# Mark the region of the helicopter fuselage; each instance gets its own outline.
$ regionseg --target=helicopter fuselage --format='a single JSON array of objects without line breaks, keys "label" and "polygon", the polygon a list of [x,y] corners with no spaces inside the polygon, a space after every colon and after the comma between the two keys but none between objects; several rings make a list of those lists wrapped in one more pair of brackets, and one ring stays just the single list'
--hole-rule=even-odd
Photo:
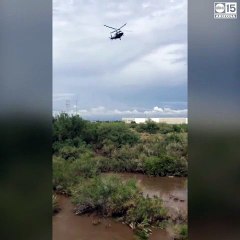
[{"label": "helicopter fuselage", "polygon": [[110,38],[111,40],[116,39],[122,39],[120,38],[124,35],[123,32],[117,32],[112,36]]}]

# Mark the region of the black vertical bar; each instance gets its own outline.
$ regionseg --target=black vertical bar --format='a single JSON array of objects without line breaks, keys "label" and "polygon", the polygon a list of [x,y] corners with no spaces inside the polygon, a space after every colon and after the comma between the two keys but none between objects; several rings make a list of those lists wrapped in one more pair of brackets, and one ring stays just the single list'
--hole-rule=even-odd
[{"label": "black vertical bar", "polygon": [[[188,75],[189,97],[189,239],[219,240],[224,239],[240,239],[239,227],[240,201],[240,195],[239,186],[240,180],[239,176],[240,164],[239,158],[240,154],[239,150],[240,136],[240,96],[239,92],[240,86],[240,46],[239,48],[240,33],[239,22],[240,16],[236,19],[214,19],[214,0],[199,1],[195,0],[188,0]],[[237,1],[239,10],[240,2]]]},{"label": "black vertical bar", "polygon": [[52,109],[52,0],[33,1],[29,0],[2,0],[0,3],[0,117],[0,130],[1,134],[0,141],[1,154],[0,181],[1,196],[0,199],[1,224],[0,239],[51,239],[51,217],[52,213],[51,206],[51,193],[52,189],[51,184],[51,131]]}]

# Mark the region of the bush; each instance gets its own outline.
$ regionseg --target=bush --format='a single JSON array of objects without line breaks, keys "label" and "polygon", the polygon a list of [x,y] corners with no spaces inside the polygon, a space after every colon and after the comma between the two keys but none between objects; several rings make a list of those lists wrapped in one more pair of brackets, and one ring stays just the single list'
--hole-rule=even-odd
[{"label": "bush", "polygon": [[100,148],[105,144],[107,139],[112,144],[113,144],[118,148],[122,146],[127,144],[131,146],[132,146],[139,141],[139,136],[129,128],[126,124],[116,122],[118,123],[101,123],[97,131],[98,137],[98,144]]},{"label": "bush", "polygon": [[76,176],[87,178],[96,176],[97,175],[100,173],[100,167],[99,165],[91,155],[83,155],[82,157],[78,159],[73,162],[72,163],[70,168],[73,175]]},{"label": "bush", "polygon": [[76,186],[73,190],[73,201],[77,206],[76,210],[78,213],[80,208],[82,213],[85,206],[88,208],[88,211],[95,210],[103,215],[110,216],[123,215],[127,209],[128,201],[134,198],[138,191],[136,184],[134,180],[130,180],[126,182],[124,182],[119,178],[112,176],[106,177],[96,177],[82,184]]},{"label": "bush", "polygon": [[100,170],[98,166],[91,156],[86,154],[87,155],[84,155],[80,158],[74,161],[67,161],[63,159],[58,157],[54,157],[53,160],[53,187],[55,191],[62,193],[71,194],[71,187],[76,184],[77,184],[82,181],[82,178],[86,178],[95,176],[96,175],[100,172]]},{"label": "bush", "polygon": [[73,188],[72,192],[73,202],[76,206],[75,211],[76,214],[82,214],[95,211],[99,214],[110,217],[120,217],[126,223],[130,225],[133,229],[135,228],[143,230],[144,229],[151,224],[158,224],[167,218],[167,212],[163,205],[162,200],[157,197],[153,198],[145,197],[138,190],[135,180],[122,181],[119,177],[112,176],[106,177],[96,177],[86,182],[83,182]]},{"label": "bush", "polygon": [[151,134],[155,134],[159,129],[158,125],[156,125],[158,124],[154,122],[150,120],[145,123],[141,123],[136,127],[137,131],[142,132],[146,132]]},{"label": "bush", "polygon": [[68,139],[73,139],[77,137],[81,137],[83,140],[86,134],[85,130],[86,130],[87,121],[84,120],[80,117],[78,115],[74,116],[69,116],[68,114],[64,113],[63,113],[58,116],[54,118],[53,119],[53,141],[64,141]]},{"label": "bush", "polygon": [[178,230],[180,238],[180,239],[185,240],[187,239],[188,235],[188,228],[186,224],[183,224],[179,226]]},{"label": "bush", "polygon": [[185,157],[186,159],[187,153],[187,145],[179,143],[180,142],[171,142],[173,143],[169,143],[166,147],[166,151],[167,155],[180,159],[181,157]]},{"label": "bush", "polygon": [[141,224],[152,224],[157,222],[158,221],[160,222],[167,218],[167,212],[165,208],[163,206],[162,200],[157,197],[153,198],[145,197],[141,196],[137,198],[136,199],[133,206],[133,207],[128,210],[127,215],[127,221],[130,223],[135,223],[136,225]]},{"label": "bush", "polygon": [[77,159],[80,155],[80,149],[75,147],[69,146],[63,146],[59,151],[60,156],[64,159],[67,160],[73,160]]},{"label": "bush", "polygon": [[187,132],[187,124],[177,124],[173,125],[173,131],[179,133]]},{"label": "bush", "polygon": [[69,188],[73,183],[76,179],[75,178],[72,174],[71,168],[70,167],[71,163],[63,159],[58,157],[54,157],[53,160],[53,178],[52,176],[53,182],[53,188],[58,191],[63,192],[69,193]]},{"label": "bush", "polygon": [[166,136],[165,140],[166,144],[172,143],[173,142],[177,142],[182,144],[187,143],[187,138],[186,134],[182,133],[168,133]]},{"label": "bush", "polygon": [[111,140],[107,139],[105,140],[103,140],[102,144],[103,142],[103,145],[101,151],[105,156],[111,157],[113,152],[116,150],[115,142],[114,144]]},{"label": "bush", "polygon": [[174,132],[174,128],[173,130],[174,125],[165,123],[160,123],[158,124],[159,128],[159,132],[162,134],[166,134],[169,133]]},{"label": "bush", "polygon": [[93,159],[93,160],[96,164],[97,165],[100,172],[107,172],[112,171],[112,164],[113,166],[112,162],[113,160],[109,158],[102,156],[95,156]]},{"label": "bush", "polygon": [[188,229],[187,224],[178,224],[173,227],[173,232],[172,234],[174,239],[179,240],[187,240],[188,238]]},{"label": "bush", "polygon": [[172,157],[165,155],[163,155],[159,157],[149,157],[144,160],[144,170],[148,175],[163,176],[171,176],[169,175],[178,176],[186,176],[187,172],[187,164],[181,159],[176,159]]}]

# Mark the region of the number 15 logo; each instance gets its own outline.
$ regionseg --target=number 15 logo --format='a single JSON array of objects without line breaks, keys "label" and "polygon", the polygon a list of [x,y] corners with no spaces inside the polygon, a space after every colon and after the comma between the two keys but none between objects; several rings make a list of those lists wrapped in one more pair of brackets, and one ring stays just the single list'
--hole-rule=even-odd
[{"label": "number 15 logo", "polygon": [[237,13],[237,3],[235,2],[226,2],[225,5],[225,9],[226,13],[232,13],[230,14]]}]

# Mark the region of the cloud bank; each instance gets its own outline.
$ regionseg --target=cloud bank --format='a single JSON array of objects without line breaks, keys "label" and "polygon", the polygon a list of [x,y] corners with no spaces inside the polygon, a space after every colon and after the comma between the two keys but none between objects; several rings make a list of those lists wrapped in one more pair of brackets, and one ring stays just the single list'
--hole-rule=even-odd
[{"label": "cloud bank", "polygon": [[[129,109],[125,110],[113,109],[108,109],[102,106],[92,108],[88,109],[78,109],[76,105],[74,105],[73,108],[68,110],[67,113],[71,115],[79,115],[84,118],[86,119],[93,120],[121,120],[121,118],[126,117],[180,117],[186,117],[187,113],[187,109],[175,110],[177,109],[155,107],[151,109]],[[54,114],[56,115],[62,113],[59,111],[55,111]]]}]

